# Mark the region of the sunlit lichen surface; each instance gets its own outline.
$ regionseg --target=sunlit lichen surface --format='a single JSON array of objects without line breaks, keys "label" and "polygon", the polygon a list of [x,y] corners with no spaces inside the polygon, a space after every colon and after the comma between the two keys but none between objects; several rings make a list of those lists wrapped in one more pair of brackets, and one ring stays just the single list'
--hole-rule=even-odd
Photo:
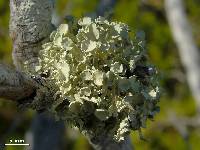
[{"label": "sunlit lichen surface", "polygon": [[[77,21],[73,20],[67,24],[61,24],[57,30],[52,32],[50,36],[50,42],[44,44],[39,56],[40,65],[35,67],[35,72],[45,78],[45,86],[53,92],[51,101],[46,100],[45,104],[49,111],[54,113],[58,118],[66,120],[70,124],[79,128],[83,132],[92,137],[105,133],[117,141],[121,141],[132,130],[138,130],[142,127],[145,127],[145,123],[148,118],[152,119],[159,109],[157,105],[159,94],[159,90],[157,82],[157,77],[155,68],[147,62],[144,38],[142,31],[131,36],[130,28],[125,24],[117,22],[110,22],[101,17],[94,19],[85,16]],[[40,107],[40,101],[33,103],[35,108]]]}]

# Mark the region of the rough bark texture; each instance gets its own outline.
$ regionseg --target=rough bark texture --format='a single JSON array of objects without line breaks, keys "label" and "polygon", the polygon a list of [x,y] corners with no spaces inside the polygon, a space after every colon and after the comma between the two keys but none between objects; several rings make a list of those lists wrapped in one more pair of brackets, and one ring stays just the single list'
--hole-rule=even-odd
[{"label": "rough bark texture", "polygon": [[33,94],[36,88],[37,84],[30,78],[24,74],[20,72],[14,70],[4,65],[0,64],[0,97],[1,97],[15,101],[28,98]]},{"label": "rough bark texture", "polygon": [[17,69],[21,70],[24,63],[25,63],[28,59],[30,63],[29,66],[30,68],[34,67],[35,63],[36,65],[38,61],[37,55],[38,57],[38,52],[41,48],[41,45],[44,40],[48,37],[51,32],[53,28],[52,24],[51,23],[51,17],[53,9],[53,1],[51,0],[10,0],[10,35],[13,41],[13,59],[14,63],[17,68]]},{"label": "rough bark texture", "polygon": [[180,57],[183,65],[185,67],[187,79],[191,90],[194,97],[195,98],[198,110],[200,113],[200,54],[198,49],[195,43],[193,38],[191,29],[187,19],[182,0],[165,0],[165,8],[167,16],[172,32],[175,41],[179,50]]}]

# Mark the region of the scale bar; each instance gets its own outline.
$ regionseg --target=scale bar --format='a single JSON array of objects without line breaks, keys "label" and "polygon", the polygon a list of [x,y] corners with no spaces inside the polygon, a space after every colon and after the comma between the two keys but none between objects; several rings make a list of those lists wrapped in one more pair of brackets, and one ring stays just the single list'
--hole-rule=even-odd
[{"label": "scale bar", "polygon": [[31,144],[5,144],[5,146],[21,146],[21,145],[25,146],[29,146]]}]

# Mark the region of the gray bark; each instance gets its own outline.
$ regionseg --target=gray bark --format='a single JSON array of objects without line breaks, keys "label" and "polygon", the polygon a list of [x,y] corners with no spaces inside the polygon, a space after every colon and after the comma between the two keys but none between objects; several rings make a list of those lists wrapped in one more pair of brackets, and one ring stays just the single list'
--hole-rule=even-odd
[{"label": "gray bark", "polygon": [[199,113],[200,111],[200,55],[199,50],[196,45],[194,41],[191,29],[189,23],[187,19],[182,0],[165,0],[165,7],[167,18],[169,22],[173,36],[178,48],[180,57],[183,65],[185,67],[187,80],[192,93],[195,99],[198,111]]},{"label": "gray bark", "polygon": [[1,97],[15,101],[24,99],[28,98],[27,99],[34,93],[37,86],[36,82],[26,75],[25,74],[18,71],[16,71],[12,69],[7,66],[0,64],[0,97]]},{"label": "gray bark", "polygon": [[53,5],[54,5],[52,0],[10,0],[10,35],[13,41],[13,55],[12,53],[14,63],[17,69],[19,70],[23,69],[23,65],[28,59],[30,63],[27,65],[31,68],[35,66],[38,62],[38,58],[37,58],[39,50],[41,49],[41,45],[43,41],[47,38],[51,32],[53,28],[51,21],[52,17],[51,17],[53,10]]}]

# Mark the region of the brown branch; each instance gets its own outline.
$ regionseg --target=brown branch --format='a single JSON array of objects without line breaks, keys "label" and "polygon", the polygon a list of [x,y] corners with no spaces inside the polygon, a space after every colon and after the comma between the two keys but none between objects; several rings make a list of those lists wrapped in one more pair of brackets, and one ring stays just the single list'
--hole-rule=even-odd
[{"label": "brown branch", "polygon": [[36,82],[22,73],[14,70],[4,65],[0,64],[0,97],[8,99],[15,101],[28,98],[35,91],[37,84],[36,86]]}]

